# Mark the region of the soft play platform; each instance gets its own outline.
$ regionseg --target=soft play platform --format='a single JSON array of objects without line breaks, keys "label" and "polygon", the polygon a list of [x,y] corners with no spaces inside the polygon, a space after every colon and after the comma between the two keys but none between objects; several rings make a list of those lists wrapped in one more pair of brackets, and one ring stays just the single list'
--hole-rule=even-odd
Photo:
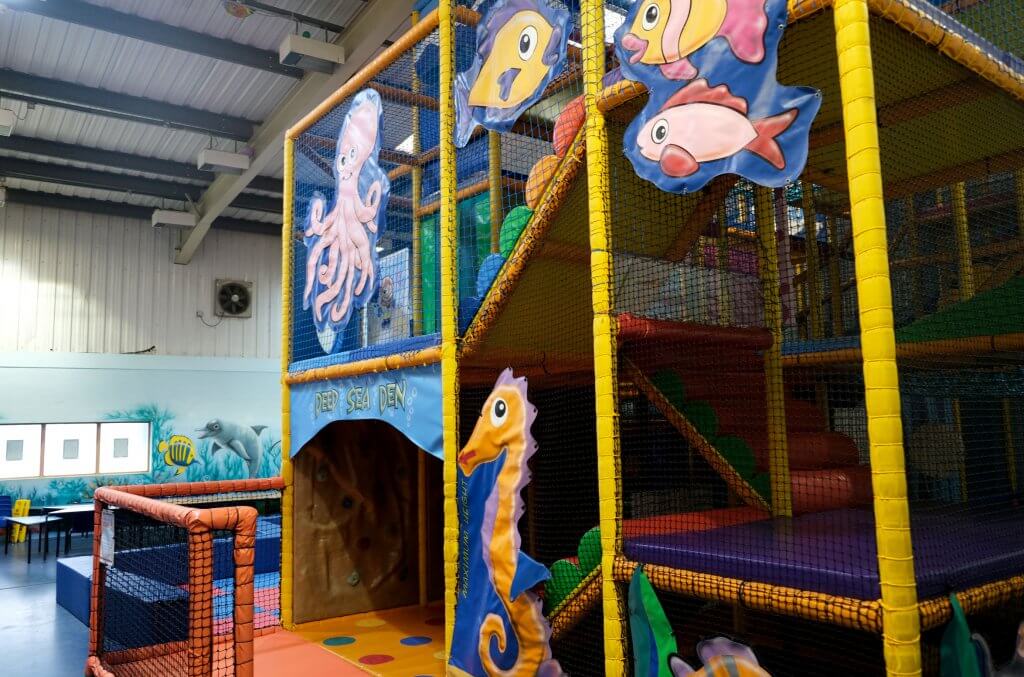
[{"label": "soft play platform", "polygon": [[[874,518],[868,509],[843,509],[799,516],[789,520],[771,519],[748,522],[701,531],[643,535],[629,533],[624,545],[625,556],[634,561],[866,600],[880,598]],[[1024,530],[1019,529],[1024,511],[989,513],[967,513],[961,508],[955,512],[946,510],[920,511],[911,517],[918,596],[928,598],[1020,574],[1024,569]]]}]

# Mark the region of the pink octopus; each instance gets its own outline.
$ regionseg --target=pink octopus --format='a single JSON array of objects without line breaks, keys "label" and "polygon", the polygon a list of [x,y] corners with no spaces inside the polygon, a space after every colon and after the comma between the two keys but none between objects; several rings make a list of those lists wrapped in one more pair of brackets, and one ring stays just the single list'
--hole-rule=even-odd
[{"label": "pink octopus", "polygon": [[[374,98],[368,98],[350,112],[340,137],[335,166],[337,184],[335,206],[325,217],[325,200],[319,195],[311,199],[309,225],[304,234],[308,238],[319,237],[308,253],[304,301],[308,305],[315,279],[325,287],[314,298],[313,310],[318,323],[323,320],[324,308],[329,306],[329,318],[332,323],[341,322],[349,312],[353,296],[361,294],[368,285],[372,289],[375,277],[370,240],[366,231],[376,234],[378,228],[376,220],[383,189],[380,181],[374,181],[369,188],[364,202],[359,194],[358,183],[361,170],[376,148],[378,129],[378,107]],[[327,253],[326,261],[322,261],[325,249]],[[358,284],[354,279],[360,270]]]}]

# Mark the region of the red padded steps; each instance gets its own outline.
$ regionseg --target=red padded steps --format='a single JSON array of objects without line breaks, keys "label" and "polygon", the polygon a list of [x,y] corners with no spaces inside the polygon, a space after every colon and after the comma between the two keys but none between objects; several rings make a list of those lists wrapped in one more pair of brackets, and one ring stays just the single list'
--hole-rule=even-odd
[{"label": "red padded steps", "polygon": [[867,466],[851,466],[842,468],[819,470],[790,470],[794,514],[801,514],[847,507],[855,507],[869,505],[872,499],[871,472]]}]

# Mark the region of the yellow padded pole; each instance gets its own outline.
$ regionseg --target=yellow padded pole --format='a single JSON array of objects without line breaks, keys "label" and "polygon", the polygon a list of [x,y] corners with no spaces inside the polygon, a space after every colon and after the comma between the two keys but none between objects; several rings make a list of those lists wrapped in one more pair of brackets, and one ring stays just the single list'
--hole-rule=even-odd
[{"label": "yellow padded pole", "polygon": [[842,336],[845,332],[843,316],[842,287],[842,282],[840,278],[840,258],[838,226],[835,217],[826,215],[826,224],[830,249],[829,264],[830,296],[831,319],[833,336]]},{"label": "yellow padded pole", "polygon": [[1017,495],[1017,480],[1016,451],[1013,428],[1013,416],[1011,400],[1004,397],[1002,401],[1004,436],[1004,443],[1006,448],[1008,475],[1013,496]]},{"label": "yellow padded pole", "polygon": [[975,294],[975,287],[968,218],[967,212],[964,182],[957,182],[952,188],[952,204],[958,256],[958,273],[960,293],[959,300],[964,301],[971,299]]},{"label": "yellow padded pole", "polygon": [[459,446],[458,403],[459,391],[457,347],[456,343],[458,296],[457,284],[456,159],[454,143],[454,53],[455,49],[454,0],[440,0],[438,7],[440,42],[440,100],[439,104],[440,174],[440,295],[442,407],[444,466],[444,561],[445,647],[446,661],[450,654],[454,625],[458,568],[458,522],[456,492],[457,481],[456,462]]},{"label": "yellow padded pole", "polygon": [[[412,227],[411,241],[411,308],[413,323],[413,336],[423,335],[422,299],[421,220],[419,210],[422,200],[422,167],[417,163],[411,170]],[[421,131],[420,108],[412,105],[411,114],[413,145],[413,155],[418,156],[421,151]],[[419,93],[421,85],[417,70],[413,68],[411,87],[414,93]],[[413,11],[411,17],[413,26],[419,23],[420,15],[419,11]]]},{"label": "yellow padded pole", "polygon": [[1024,169],[1019,169],[1014,173],[1015,183],[1015,190],[1017,210],[1017,219],[1018,235],[1024,235]]},{"label": "yellow padded pole", "polygon": [[499,133],[494,131],[488,131],[488,145],[489,179],[488,184],[491,233],[490,238],[490,253],[496,253],[500,251],[500,231],[502,223],[502,199],[501,160],[501,137]]},{"label": "yellow padded pole", "polygon": [[[905,205],[910,253],[910,257],[917,257],[920,248],[919,243],[919,232],[916,212],[913,195],[906,197]],[[921,274],[920,267],[915,266],[911,272],[912,305],[915,319],[923,314],[923,307],[921,291]]]},{"label": "yellow padded pole", "polygon": [[887,675],[921,675],[920,630],[905,471],[895,341],[874,84],[869,31],[869,12],[866,0],[834,0],[834,16],[847,163],[860,324],[878,558],[883,614],[883,642]]},{"label": "yellow padded pole", "polygon": [[293,625],[293,560],[294,508],[293,469],[290,455],[291,449],[290,426],[290,389],[286,380],[292,349],[291,325],[292,309],[292,276],[294,239],[292,231],[294,215],[294,140],[287,136],[284,143],[282,253],[281,297],[282,303],[281,328],[281,405],[282,409],[280,450],[282,455],[281,470],[284,487],[282,498],[282,520],[280,583],[280,609],[282,626],[289,630]]},{"label": "yellow padded pole", "polygon": [[613,576],[614,562],[622,547],[621,528],[622,517],[618,406],[616,321],[614,315],[614,277],[607,132],[604,117],[597,104],[602,90],[601,80],[605,71],[604,13],[603,0],[583,0],[581,8],[586,126],[585,130],[588,189],[589,235],[591,254],[594,360],[598,468],[599,520],[602,548],[601,567],[605,673],[609,677],[621,677],[626,671],[624,619],[625,602]]},{"label": "yellow padded pole", "polygon": [[774,197],[771,189],[755,185],[755,216],[759,246],[758,262],[763,294],[765,324],[772,336],[772,345],[764,352],[764,365],[766,384],[766,404],[772,515],[778,517],[792,517],[792,487],[789,475],[788,448],[781,353],[783,334],[782,304],[779,293],[780,283]]},{"label": "yellow padded pole", "polygon": [[719,272],[718,306],[719,314],[719,323],[724,326],[732,324],[731,298],[729,286],[729,269],[730,261],[728,235],[728,220],[726,206],[724,202],[717,209],[717,218],[719,229],[719,234],[717,246],[717,265]]},{"label": "yellow padded pole", "polygon": [[802,206],[805,228],[806,278],[806,284],[808,289],[809,333],[810,338],[814,339],[821,338],[823,334],[823,329],[821,313],[821,297],[819,285],[819,257],[817,237],[817,216],[812,184],[808,182],[802,182]]}]

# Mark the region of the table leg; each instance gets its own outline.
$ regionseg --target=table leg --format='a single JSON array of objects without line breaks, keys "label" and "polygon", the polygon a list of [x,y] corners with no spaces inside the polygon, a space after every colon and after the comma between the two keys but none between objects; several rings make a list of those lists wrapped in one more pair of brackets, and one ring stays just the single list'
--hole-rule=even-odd
[{"label": "table leg", "polygon": [[65,556],[67,557],[69,554],[72,532],[72,523],[69,519],[68,523],[68,527],[65,533]]},{"label": "table leg", "polygon": [[49,547],[50,530],[49,529],[49,522],[44,522],[43,527],[43,536],[44,540],[43,551],[44,563],[46,560],[48,555]]},{"label": "table leg", "polygon": [[32,542],[32,530],[26,527],[27,547],[27,551],[28,563],[31,564]]}]

